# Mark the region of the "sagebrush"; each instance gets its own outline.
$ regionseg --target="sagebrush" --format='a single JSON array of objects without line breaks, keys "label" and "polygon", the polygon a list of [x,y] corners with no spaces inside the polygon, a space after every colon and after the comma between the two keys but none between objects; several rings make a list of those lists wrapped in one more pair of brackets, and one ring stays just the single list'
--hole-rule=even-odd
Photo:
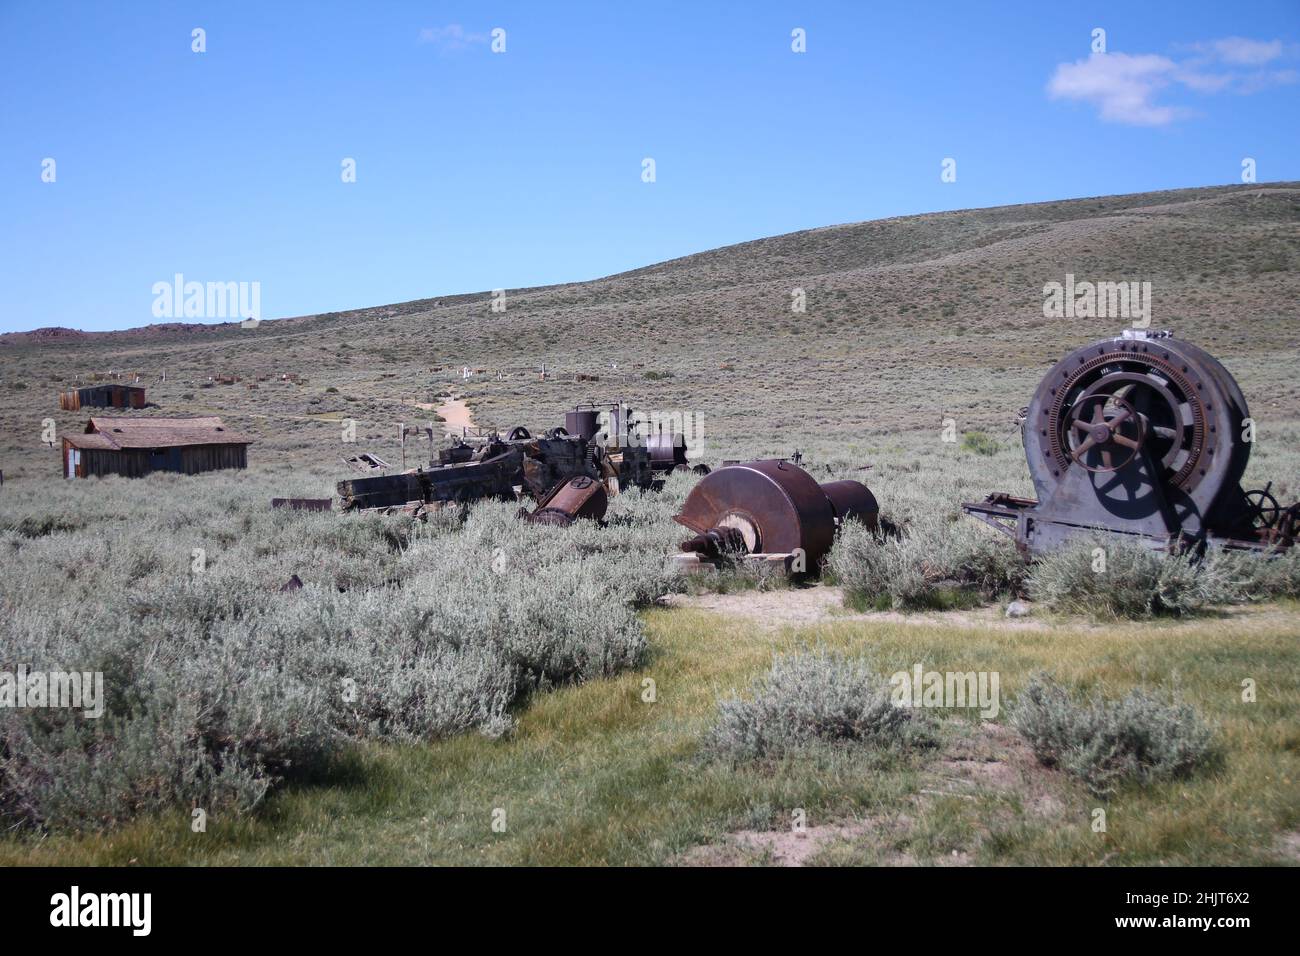
[{"label": "sagebrush", "polygon": [[1214,730],[1188,705],[1164,700],[1144,690],[1136,690],[1116,701],[1097,696],[1084,701],[1046,675],[1036,675],[1018,697],[1012,712],[1012,724],[1029,744],[1038,760],[1047,766],[1057,767],[1081,779],[1094,795],[1109,796],[1127,781],[1146,782],[1184,776],[1214,758]]},{"label": "sagebrush", "polygon": [[[533,689],[617,673],[642,661],[646,640],[635,609],[682,585],[665,559],[676,534],[664,515],[681,497],[677,481],[661,497],[631,492],[614,498],[605,529],[586,521],[566,530],[529,525],[514,518],[515,504],[485,503],[419,523],[408,518],[273,511],[265,506],[273,489],[249,479],[156,475],[137,481],[111,478],[7,498],[0,533],[0,669],[102,671],[107,711],[98,721],[70,711],[8,709],[0,714],[0,812],[8,822],[49,827],[97,827],[180,803],[240,811],[256,805],[276,781],[313,769],[351,739],[425,739],[474,730],[496,736],[510,728],[512,707]],[[301,591],[280,590],[294,573],[305,583]]]},{"label": "sagebrush", "polygon": [[704,738],[701,751],[706,757],[740,762],[783,757],[824,747],[855,745],[899,751],[932,746],[936,739],[932,723],[912,709],[894,704],[888,679],[872,670],[865,660],[817,651],[778,656],[769,672],[755,681],[747,698],[733,697],[719,701],[717,719]]},{"label": "sagebrush", "polygon": [[1209,548],[1203,553],[1170,554],[1116,537],[1084,540],[1043,556],[1034,563],[1027,582],[1028,596],[1056,611],[1112,618],[1130,618],[1188,615],[1213,607],[1294,593],[1300,578],[1300,564],[1294,554],[1276,557]]}]

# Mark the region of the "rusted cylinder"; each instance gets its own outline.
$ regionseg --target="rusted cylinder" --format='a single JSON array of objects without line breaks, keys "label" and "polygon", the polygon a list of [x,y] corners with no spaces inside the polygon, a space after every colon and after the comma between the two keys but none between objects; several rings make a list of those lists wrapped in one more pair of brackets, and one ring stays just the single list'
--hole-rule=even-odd
[{"label": "rusted cylinder", "polygon": [[875,528],[878,518],[878,503],[868,488],[859,482],[848,480],[819,485],[805,470],[788,461],[764,460],[726,466],[705,475],[688,495],[676,520],[697,534],[681,547],[714,557],[725,551],[747,551],[751,553],[784,554],[803,550],[809,570],[816,569],[830,549],[839,523],[852,518]]},{"label": "rusted cylinder", "polygon": [[821,484],[821,489],[830,502],[837,520],[842,524],[845,520],[854,519],[860,521],[873,531],[878,525],[879,506],[872,492],[860,482],[853,480],[843,480]]},{"label": "rusted cylinder", "polygon": [[599,431],[599,413],[595,410],[577,410],[566,413],[564,426],[569,435],[577,436],[590,441]]},{"label": "rusted cylinder", "polygon": [[646,440],[646,446],[650,459],[652,467],[662,470],[670,470],[676,465],[684,465],[687,459],[684,438],[680,438],[673,433],[660,432],[650,436]]},{"label": "rusted cylinder", "polygon": [[531,522],[566,526],[580,518],[599,520],[604,517],[608,504],[608,496],[603,482],[586,476],[576,476],[554,486],[538,504],[537,509],[526,518]]},{"label": "rusted cylinder", "polygon": [[835,531],[835,518],[831,503],[816,481],[798,466],[778,460],[763,460],[721,468],[702,478],[688,496],[676,520],[700,535],[716,528],[735,528],[742,534],[747,551],[753,553],[790,553],[802,548],[810,568],[816,566],[830,549]]}]

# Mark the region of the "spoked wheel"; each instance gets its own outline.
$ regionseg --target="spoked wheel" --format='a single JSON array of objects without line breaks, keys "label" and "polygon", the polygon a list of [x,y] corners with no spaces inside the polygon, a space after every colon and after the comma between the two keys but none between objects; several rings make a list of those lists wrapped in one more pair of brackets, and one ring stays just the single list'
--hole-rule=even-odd
[{"label": "spoked wheel", "polygon": [[1252,490],[1245,493],[1249,519],[1253,527],[1258,529],[1276,527],[1281,519],[1283,510],[1274,496],[1270,493],[1271,481],[1265,488]]},{"label": "spoked wheel", "polygon": [[1128,401],[1115,395],[1100,393],[1083,398],[1072,407],[1069,413],[1070,428],[1067,436],[1070,458],[1088,471],[1097,473],[1118,471],[1136,458],[1146,436],[1146,423]]}]

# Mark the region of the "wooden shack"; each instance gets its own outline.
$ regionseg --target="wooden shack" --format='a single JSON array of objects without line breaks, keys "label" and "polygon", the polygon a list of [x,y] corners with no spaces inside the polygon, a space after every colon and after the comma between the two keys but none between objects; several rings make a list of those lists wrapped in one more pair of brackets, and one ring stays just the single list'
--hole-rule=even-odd
[{"label": "wooden shack", "polygon": [[61,410],[76,411],[84,407],[143,408],[145,404],[145,388],[118,384],[99,385],[80,387],[69,391],[60,393],[59,400]]},{"label": "wooden shack", "polygon": [[219,417],[181,418],[101,418],[90,418],[83,434],[63,438],[63,466],[66,479],[115,474],[128,477],[139,477],[155,471],[169,471],[190,474],[228,468],[244,469],[247,465],[247,447],[252,440],[229,431]]}]

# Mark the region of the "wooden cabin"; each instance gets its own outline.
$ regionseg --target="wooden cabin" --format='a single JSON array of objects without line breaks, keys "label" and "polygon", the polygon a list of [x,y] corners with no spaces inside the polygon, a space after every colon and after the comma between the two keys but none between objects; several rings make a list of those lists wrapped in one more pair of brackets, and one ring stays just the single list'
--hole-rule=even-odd
[{"label": "wooden cabin", "polygon": [[219,417],[181,418],[101,418],[90,418],[83,434],[63,438],[63,466],[66,479],[115,474],[127,477],[140,477],[155,471],[169,471],[190,474],[229,468],[246,469],[249,439],[229,431]]},{"label": "wooden cabin", "polygon": [[59,400],[61,410],[76,411],[84,407],[144,408],[145,402],[145,387],[117,384],[100,385],[80,387],[67,392],[60,393]]}]

